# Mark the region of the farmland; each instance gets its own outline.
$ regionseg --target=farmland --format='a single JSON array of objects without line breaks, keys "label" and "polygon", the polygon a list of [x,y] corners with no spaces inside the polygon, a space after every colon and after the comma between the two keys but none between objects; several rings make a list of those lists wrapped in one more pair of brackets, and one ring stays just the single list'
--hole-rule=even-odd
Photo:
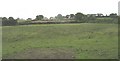
[{"label": "farmland", "polygon": [[[116,24],[102,24],[84,23],[78,24],[80,23],[76,24],[43,24],[27,25],[9,26],[3,26],[2,29],[3,36],[2,34],[3,44],[2,50],[3,52],[3,58],[7,59],[8,58],[19,58],[23,59],[27,58],[36,59],[45,58],[60,59],[58,58],[65,59],[72,59],[70,58],[77,59],[117,59],[118,57],[118,25]],[[32,54],[33,54],[33,56],[29,55]]]}]

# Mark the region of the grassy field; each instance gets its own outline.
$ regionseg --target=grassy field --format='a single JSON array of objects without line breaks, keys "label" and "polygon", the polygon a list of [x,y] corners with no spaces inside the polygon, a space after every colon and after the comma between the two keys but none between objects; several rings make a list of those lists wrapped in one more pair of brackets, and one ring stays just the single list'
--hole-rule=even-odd
[{"label": "grassy field", "polygon": [[[14,55],[17,54],[17,56],[21,54],[23,54],[22,56],[24,57],[25,54],[23,52],[30,50],[33,51],[30,53],[38,54],[36,55],[41,54],[43,55],[48,54],[47,53],[52,55],[52,50],[53,51],[56,52],[57,55],[54,56],[64,55],[68,55],[73,57],[71,58],[82,59],[114,59],[118,58],[118,25],[116,24],[96,24],[84,23],[82,24],[50,24],[32,25],[14,26],[3,26],[3,46],[3,58],[5,57],[9,57]],[[45,52],[44,54],[40,53],[44,51]],[[30,54],[28,53],[26,52],[26,54]],[[34,58],[36,56],[33,56],[33,57]],[[40,50],[41,52],[38,51]],[[49,53],[50,51],[51,53]],[[57,58],[59,58],[58,56]],[[70,58],[69,56],[68,58]],[[59,53],[61,54],[58,54]]]}]

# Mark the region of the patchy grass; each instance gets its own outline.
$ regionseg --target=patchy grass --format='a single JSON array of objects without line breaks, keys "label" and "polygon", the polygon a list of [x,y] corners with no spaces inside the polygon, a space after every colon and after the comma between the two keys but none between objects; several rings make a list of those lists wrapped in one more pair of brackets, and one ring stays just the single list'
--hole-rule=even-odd
[{"label": "patchy grass", "polygon": [[77,59],[113,59],[118,58],[118,28],[117,24],[96,24],[85,23],[81,24],[50,24],[32,25],[14,26],[3,26],[3,45],[3,57],[4,57],[19,53],[21,52],[21,53],[28,49],[35,48],[61,48],[68,49],[70,48],[74,50],[76,60]]}]

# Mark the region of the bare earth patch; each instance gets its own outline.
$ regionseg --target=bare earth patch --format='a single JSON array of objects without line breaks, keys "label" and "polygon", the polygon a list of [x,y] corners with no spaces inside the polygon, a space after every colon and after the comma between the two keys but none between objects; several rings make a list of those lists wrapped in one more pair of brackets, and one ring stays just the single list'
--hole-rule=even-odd
[{"label": "bare earth patch", "polygon": [[57,48],[31,48],[33,49],[29,49],[23,52],[14,54],[6,57],[3,58],[5,59],[74,59],[75,58],[75,54],[73,50],[74,49]]}]

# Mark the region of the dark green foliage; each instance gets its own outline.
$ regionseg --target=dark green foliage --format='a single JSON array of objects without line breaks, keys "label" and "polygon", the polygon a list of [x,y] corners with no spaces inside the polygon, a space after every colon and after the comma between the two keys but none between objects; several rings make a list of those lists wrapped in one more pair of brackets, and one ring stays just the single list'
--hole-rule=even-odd
[{"label": "dark green foliage", "polygon": [[63,17],[62,14],[58,14],[56,18],[60,20],[64,18]]},{"label": "dark green foliage", "polygon": [[70,15],[69,15],[64,16],[68,19]]},{"label": "dark green foliage", "polygon": [[9,17],[8,19],[9,23],[9,25],[16,25],[17,23],[17,22],[13,17]]},{"label": "dark green foliage", "polygon": [[74,19],[75,15],[74,14],[70,14],[70,19]]},{"label": "dark green foliage", "polygon": [[118,23],[118,19],[116,18],[109,18],[111,19],[105,18],[97,18],[94,20],[89,20],[89,23],[110,23],[117,24]]},{"label": "dark green foliage", "polygon": [[95,20],[96,18],[97,17],[93,14],[89,15],[87,15],[87,19],[90,20]]},{"label": "dark green foliage", "polygon": [[37,15],[36,18],[36,20],[41,20],[45,17],[42,15]]},{"label": "dark green foliage", "polygon": [[6,17],[3,17],[2,20],[2,25],[7,25],[8,21]]},{"label": "dark green foliage", "polygon": [[76,13],[75,16],[75,20],[78,22],[83,22],[84,18],[85,15],[82,13]]},{"label": "dark green foliage", "polygon": [[20,18],[15,19],[18,20],[20,20]]},{"label": "dark green foliage", "polygon": [[17,19],[16,21],[13,17],[9,17],[8,19],[5,17],[3,17],[2,20],[2,25],[4,26],[17,25]]},{"label": "dark green foliage", "polygon": [[[53,24],[68,23],[110,23],[117,24],[118,22],[118,18],[119,20],[120,16],[119,19],[116,13],[112,13],[108,16],[109,15],[104,16],[102,13],[94,14],[88,14],[86,15],[82,13],[79,12],[75,14],[71,14],[64,16],[61,15],[63,14],[59,14],[55,17],[56,18],[52,17],[49,19],[46,18],[42,15],[37,15],[35,19],[32,20],[32,18],[29,18],[25,20],[18,18],[16,20],[12,17],[9,17],[8,19],[5,17],[2,18],[2,25],[5,25],[3,26],[8,25],[6,26],[13,25],[17,25],[15,24],[22,25],[37,24]],[[38,22],[35,20],[45,20],[43,21],[38,21]],[[53,21],[48,21],[48,20],[52,20]],[[18,24],[17,22],[18,20]],[[37,22],[34,22],[35,21]]]},{"label": "dark green foliage", "polygon": [[26,19],[31,21],[33,19],[31,18]]},{"label": "dark green foliage", "polygon": [[97,16],[98,17],[102,17],[104,15],[102,13],[98,13]]},{"label": "dark green foliage", "polygon": [[109,16],[113,18],[117,17],[117,14],[115,13],[111,13]]}]

